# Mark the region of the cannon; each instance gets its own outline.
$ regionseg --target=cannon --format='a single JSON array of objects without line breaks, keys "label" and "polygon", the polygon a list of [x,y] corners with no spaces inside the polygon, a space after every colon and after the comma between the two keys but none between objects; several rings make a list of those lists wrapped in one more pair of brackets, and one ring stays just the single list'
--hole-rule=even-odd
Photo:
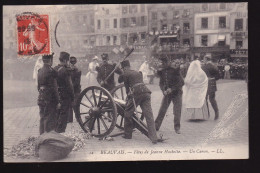
[{"label": "cannon", "polygon": [[[80,126],[84,132],[89,133],[93,136],[100,138],[105,138],[103,137],[109,136],[114,129],[116,127],[122,130],[124,129],[124,114],[125,106],[127,101],[125,92],[125,88],[123,84],[117,86],[110,92],[103,87],[95,86],[91,86],[84,89],[80,94],[76,101],[75,110],[75,115],[78,122]],[[136,110],[132,117],[136,129],[138,129],[142,133],[147,136],[148,136],[147,124],[143,122],[144,117],[141,112],[136,109]],[[122,132],[118,135],[123,134]]]}]

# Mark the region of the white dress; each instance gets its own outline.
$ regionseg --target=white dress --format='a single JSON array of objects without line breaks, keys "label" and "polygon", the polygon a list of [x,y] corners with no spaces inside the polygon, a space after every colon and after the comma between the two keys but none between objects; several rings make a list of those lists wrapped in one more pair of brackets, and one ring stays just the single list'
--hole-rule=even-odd
[{"label": "white dress", "polygon": [[183,103],[184,111],[188,116],[191,119],[207,119],[209,118],[208,111],[206,104],[206,96],[208,85],[208,80],[207,76],[203,70],[201,68],[200,62],[197,60],[191,63],[188,70],[186,77],[184,81],[185,83],[183,87]]},{"label": "white dress", "polygon": [[143,75],[143,79],[144,83],[148,83],[149,79],[148,81],[148,76],[150,72],[150,70],[149,65],[147,61],[145,61],[140,67],[139,71],[141,71]]},{"label": "white dress", "polygon": [[97,63],[91,62],[89,65],[89,71],[86,75],[87,81],[87,86],[99,86],[99,83],[97,81],[97,74],[96,67],[100,65]]}]

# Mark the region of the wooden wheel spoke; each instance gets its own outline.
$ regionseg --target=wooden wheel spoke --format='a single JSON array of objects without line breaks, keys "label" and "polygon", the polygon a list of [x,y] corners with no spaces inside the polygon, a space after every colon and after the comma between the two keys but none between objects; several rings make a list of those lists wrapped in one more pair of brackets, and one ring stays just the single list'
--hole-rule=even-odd
[{"label": "wooden wheel spoke", "polygon": [[96,119],[96,116],[93,120],[93,121],[90,128],[90,132],[92,132],[92,130],[93,130]]},{"label": "wooden wheel spoke", "polygon": [[109,99],[110,98],[106,99],[106,101],[101,104],[103,105],[100,105],[100,109],[102,109],[105,104],[106,104]]},{"label": "wooden wheel spoke", "polygon": [[83,124],[84,127],[86,124],[87,123],[93,118],[89,117]]},{"label": "wooden wheel spoke", "polygon": [[87,114],[89,114],[89,110],[88,112],[84,112],[80,113],[80,115]]},{"label": "wooden wheel spoke", "polygon": [[90,103],[91,103],[92,107],[94,107],[94,104],[93,103],[87,95],[85,93],[84,97],[85,96]]},{"label": "wooden wheel spoke", "polygon": [[105,122],[101,116],[100,118],[102,123],[106,130],[107,132],[108,128]]},{"label": "wooden wheel spoke", "polygon": [[121,90],[122,100],[124,100],[124,95],[123,88],[121,88]]},{"label": "wooden wheel spoke", "polygon": [[98,130],[98,134],[100,134],[100,122],[99,118],[97,118],[97,122]]},{"label": "wooden wheel spoke", "polygon": [[123,119],[123,116],[121,116],[120,125],[120,127],[122,127],[123,121],[124,117]]},{"label": "wooden wheel spoke", "polygon": [[97,102],[94,89],[92,89],[93,101],[94,99],[95,106],[97,106]]},{"label": "wooden wheel spoke", "polygon": [[81,102],[80,104],[88,108],[92,108],[91,107]]},{"label": "wooden wheel spoke", "polygon": [[100,91],[99,99],[98,103],[98,107],[100,105],[102,97],[102,93],[104,92]]}]

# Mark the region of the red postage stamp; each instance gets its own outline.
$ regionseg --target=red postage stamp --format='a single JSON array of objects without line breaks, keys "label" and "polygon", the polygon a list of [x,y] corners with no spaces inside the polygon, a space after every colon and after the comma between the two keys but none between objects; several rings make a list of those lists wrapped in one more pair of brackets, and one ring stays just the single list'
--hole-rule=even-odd
[{"label": "red postage stamp", "polygon": [[27,12],[29,13],[25,13],[16,16],[17,24],[17,41],[18,55],[23,56],[36,55],[51,54],[50,36],[49,27],[49,16],[47,15],[40,15]]}]

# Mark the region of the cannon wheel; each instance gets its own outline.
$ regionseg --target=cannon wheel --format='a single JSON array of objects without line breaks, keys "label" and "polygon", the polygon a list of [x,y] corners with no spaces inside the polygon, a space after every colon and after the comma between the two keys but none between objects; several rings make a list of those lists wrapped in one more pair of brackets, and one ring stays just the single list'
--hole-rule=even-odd
[{"label": "cannon wheel", "polygon": [[112,96],[111,95],[107,90],[101,87],[95,86],[90,86],[82,91],[79,96],[76,103],[76,117],[79,124],[83,131],[87,133],[91,133],[93,136],[98,137],[104,137],[110,134],[113,130],[115,126],[117,119],[117,109]]},{"label": "cannon wheel", "polygon": [[[115,98],[126,101],[126,96],[127,98],[126,91],[124,84],[121,84],[117,86],[111,91],[111,93],[113,96]],[[117,118],[116,127],[122,130],[124,129],[124,115],[121,113],[124,111],[122,107],[121,106],[117,108],[121,109],[119,111],[118,109],[117,115],[118,113]],[[142,121],[144,118],[143,114],[140,118]],[[138,112],[140,116],[143,113],[139,112]]]}]

